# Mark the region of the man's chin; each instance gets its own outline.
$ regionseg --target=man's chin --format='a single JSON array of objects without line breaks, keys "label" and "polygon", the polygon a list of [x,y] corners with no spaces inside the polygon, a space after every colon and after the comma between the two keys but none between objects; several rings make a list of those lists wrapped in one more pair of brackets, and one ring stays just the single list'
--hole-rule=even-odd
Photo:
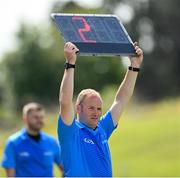
[{"label": "man's chin", "polygon": [[99,120],[95,121],[97,122],[93,122],[92,127],[95,128],[97,127]]},{"label": "man's chin", "polygon": [[43,127],[39,128],[33,128],[33,131],[36,132],[40,132],[42,128]]}]

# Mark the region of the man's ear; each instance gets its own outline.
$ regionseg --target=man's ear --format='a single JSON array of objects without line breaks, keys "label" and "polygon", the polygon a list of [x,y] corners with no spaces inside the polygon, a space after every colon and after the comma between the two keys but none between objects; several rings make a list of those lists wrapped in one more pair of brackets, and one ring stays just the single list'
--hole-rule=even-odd
[{"label": "man's ear", "polygon": [[24,115],[22,118],[22,119],[25,125],[27,123],[27,119]]},{"label": "man's ear", "polygon": [[78,115],[81,111],[81,107],[78,103],[78,105],[76,105],[76,112]]}]

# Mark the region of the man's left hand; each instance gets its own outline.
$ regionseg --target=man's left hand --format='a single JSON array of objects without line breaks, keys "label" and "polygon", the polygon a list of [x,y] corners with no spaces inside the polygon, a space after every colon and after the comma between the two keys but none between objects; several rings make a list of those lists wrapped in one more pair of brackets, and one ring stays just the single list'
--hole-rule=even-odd
[{"label": "man's left hand", "polygon": [[135,42],[134,45],[135,50],[136,54],[135,56],[131,57],[130,58],[131,63],[131,67],[140,68],[141,64],[143,60],[143,52],[141,48],[139,46],[137,42]]}]

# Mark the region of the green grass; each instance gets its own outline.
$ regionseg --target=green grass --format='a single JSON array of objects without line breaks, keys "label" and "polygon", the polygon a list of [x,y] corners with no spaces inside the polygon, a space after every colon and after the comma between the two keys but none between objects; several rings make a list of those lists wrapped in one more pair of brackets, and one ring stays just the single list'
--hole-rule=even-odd
[{"label": "green grass", "polygon": [[[112,156],[113,174],[115,176],[158,176],[156,177],[164,176],[180,176],[180,100],[173,101],[169,100],[155,104],[144,104],[139,105],[133,104],[129,105],[123,114],[120,121],[117,129],[111,137],[109,142]],[[49,133],[57,136],[56,131],[57,115],[57,111],[56,113],[47,115],[47,121],[46,126],[44,130]],[[2,152],[4,147],[5,141],[8,136],[16,131],[20,126],[17,128],[6,130],[0,131],[0,159],[2,156]],[[0,175],[5,177],[4,171],[1,167],[0,170]],[[61,176],[59,172],[56,167],[55,172],[55,176]]]},{"label": "green grass", "polygon": [[110,144],[112,155],[114,176],[176,176],[180,176],[180,110],[180,102],[170,102],[166,103],[161,103],[156,105],[141,107],[136,107],[129,112],[125,112],[119,123],[119,127],[112,137],[111,136]]}]

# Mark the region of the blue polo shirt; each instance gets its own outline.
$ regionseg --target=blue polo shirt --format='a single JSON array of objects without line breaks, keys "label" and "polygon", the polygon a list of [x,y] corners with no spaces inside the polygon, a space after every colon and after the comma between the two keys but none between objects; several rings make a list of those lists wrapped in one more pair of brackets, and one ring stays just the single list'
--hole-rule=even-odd
[{"label": "blue polo shirt", "polygon": [[73,123],[69,126],[64,123],[60,115],[58,122],[58,135],[61,146],[61,150],[64,169],[64,175],[67,177],[71,176],[76,177],[76,176],[81,177],[112,177],[112,169],[110,152],[108,144],[108,140],[111,134],[116,127],[113,123],[111,113],[110,111],[101,117],[101,118],[96,129],[94,130],[81,123],[74,119]]},{"label": "blue polo shirt", "polygon": [[52,137],[42,132],[40,132],[40,138],[39,142],[37,142],[28,136],[28,135],[25,129],[22,129],[22,130],[9,137],[6,146],[4,153],[2,164],[3,167],[7,169],[11,169],[9,168],[15,169],[15,176],[18,177],[52,177],[53,175],[53,163],[56,163],[57,165],[61,165],[60,148],[56,140]]}]

